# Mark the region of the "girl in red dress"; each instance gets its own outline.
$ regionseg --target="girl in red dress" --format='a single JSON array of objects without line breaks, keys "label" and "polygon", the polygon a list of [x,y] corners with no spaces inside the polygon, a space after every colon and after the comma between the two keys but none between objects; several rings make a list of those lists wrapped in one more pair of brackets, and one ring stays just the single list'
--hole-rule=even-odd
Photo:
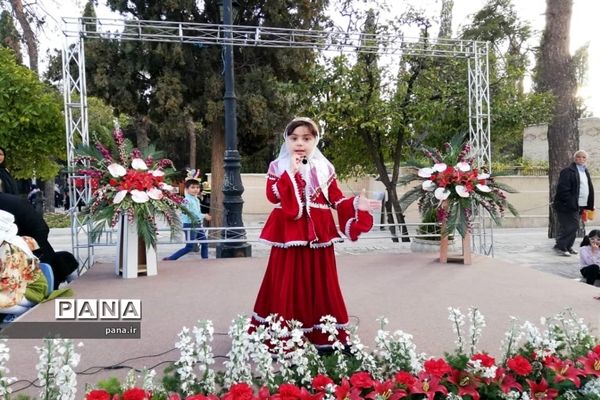
[{"label": "girl in red dress", "polygon": [[[301,322],[307,338],[318,347],[326,347],[332,345],[320,329],[320,318],[327,315],[335,317],[340,334],[337,338],[343,343],[347,342],[345,328],[348,323],[348,315],[338,281],[333,244],[346,237],[355,242],[360,234],[370,230],[373,223],[370,207],[375,204],[364,196],[344,197],[337,184],[334,167],[317,148],[320,137],[319,126],[309,118],[296,118],[289,123],[284,132],[285,142],[277,159],[270,164],[266,188],[267,199],[275,206],[264,226],[260,238],[272,247],[266,271],[254,307],[253,322],[255,326],[264,322],[269,315],[276,314],[287,320],[293,319]],[[336,227],[331,209],[337,209],[340,230]]]}]

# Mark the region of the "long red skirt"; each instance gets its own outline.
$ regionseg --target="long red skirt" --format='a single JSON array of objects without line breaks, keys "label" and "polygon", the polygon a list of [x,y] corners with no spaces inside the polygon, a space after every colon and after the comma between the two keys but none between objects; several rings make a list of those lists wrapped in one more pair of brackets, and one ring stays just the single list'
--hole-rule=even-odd
[{"label": "long red skirt", "polygon": [[285,248],[272,247],[267,267],[254,307],[253,324],[263,323],[265,318],[272,314],[276,314],[287,320],[293,319],[301,322],[309,341],[317,346],[326,346],[332,343],[327,340],[327,334],[323,334],[318,326],[322,317],[328,315],[335,317],[339,330],[338,340],[345,344],[347,335],[343,328],[348,322],[348,315],[338,280],[334,250],[333,246],[312,249],[307,246]]}]

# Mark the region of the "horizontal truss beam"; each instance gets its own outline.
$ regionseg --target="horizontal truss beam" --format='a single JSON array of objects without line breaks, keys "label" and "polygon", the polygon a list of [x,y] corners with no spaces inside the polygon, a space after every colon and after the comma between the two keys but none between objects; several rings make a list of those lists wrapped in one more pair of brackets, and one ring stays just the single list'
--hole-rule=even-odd
[{"label": "horizontal truss beam", "polygon": [[[77,18],[63,17],[64,26],[63,31],[65,37],[144,41],[173,42],[200,45],[216,45],[231,44],[237,46],[283,48],[306,48],[320,51],[376,53],[380,54],[468,58],[476,57],[476,45],[485,43],[467,40],[448,39],[410,38],[400,34],[348,32],[337,30],[323,31],[251,26],[173,22],[169,21],[156,21],[113,19],[85,17]],[[231,39],[223,33],[231,30]]]}]

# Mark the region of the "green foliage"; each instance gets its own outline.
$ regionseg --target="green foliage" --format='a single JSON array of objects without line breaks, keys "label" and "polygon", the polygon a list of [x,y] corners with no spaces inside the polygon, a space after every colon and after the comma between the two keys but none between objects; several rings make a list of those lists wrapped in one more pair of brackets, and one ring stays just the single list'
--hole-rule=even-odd
[{"label": "green foliage", "polygon": [[111,377],[107,379],[99,381],[96,386],[100,389],[106,390],[109,393],[113,396],[116,394],[120,394],[121,392],[121,384],[119,380],[115,377]]},{"label": "green foliage", "polygon": [[8,164],[14,177],[22,179],[34,177],[45,179],[54,179],[60,168],[59,162],[66,158],[64,130],[64,119],[62,113],[62,102],[58,92],[45,84],[39,82],[36,75],[31,70],[18,64],[12,51],[0,47],[0,141],[9,153]]},{"label": "green foliage", "polygon": [[115,118],[115,109],[99,98],[90,96],[87,98],[88,106],[88,125],[89,139],[93,142],[107,143],[112,142],[111,133],[115,126],[115,121],[120,126],[127,126],[130,122],[131,118],[126,115],[122,114]]},{"label": "green foliage", "polygon": [[65,228],[70,227],[71,223],[69,214],[55,213],[44,213],[44,218],[49,228]]}]

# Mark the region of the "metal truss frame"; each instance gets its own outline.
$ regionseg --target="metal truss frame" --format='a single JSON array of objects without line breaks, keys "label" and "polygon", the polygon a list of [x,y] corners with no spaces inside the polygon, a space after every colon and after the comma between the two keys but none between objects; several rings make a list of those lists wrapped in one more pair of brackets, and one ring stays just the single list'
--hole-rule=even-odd
[{"label": "metal truss frame", "polygon": [[[468,60],[468,97],[469,139],[477,156],[478,166],[491,166],[490,135],[490,112],[488,42],[449,39],[410,38],[399,34],[371,34],[333,30],[324,31],[233,25],[95,18],[64,18],[62,20],[64,37],[63,60],[64,101],[72,219],[72,247],[81,264],[80,273],[93,264],[93,245],[89,236],[89,226],[77,211],[77,204],[88,204],[92,192],[88,181],[72,173],[75,163],[74,149],[77,143],[89,143],[85,75],[85,61],[84,42],[88,39],[102,39],[185,43],[204,46],[230,44],[236,46],[282,48],[304,48],[324,52],[354,53],[359,52],[385,55],[458,58]],[[493,254],[493,233],[491,223],[482,210],[477,210],[474,239],[474,251],[481,254]]]}]

